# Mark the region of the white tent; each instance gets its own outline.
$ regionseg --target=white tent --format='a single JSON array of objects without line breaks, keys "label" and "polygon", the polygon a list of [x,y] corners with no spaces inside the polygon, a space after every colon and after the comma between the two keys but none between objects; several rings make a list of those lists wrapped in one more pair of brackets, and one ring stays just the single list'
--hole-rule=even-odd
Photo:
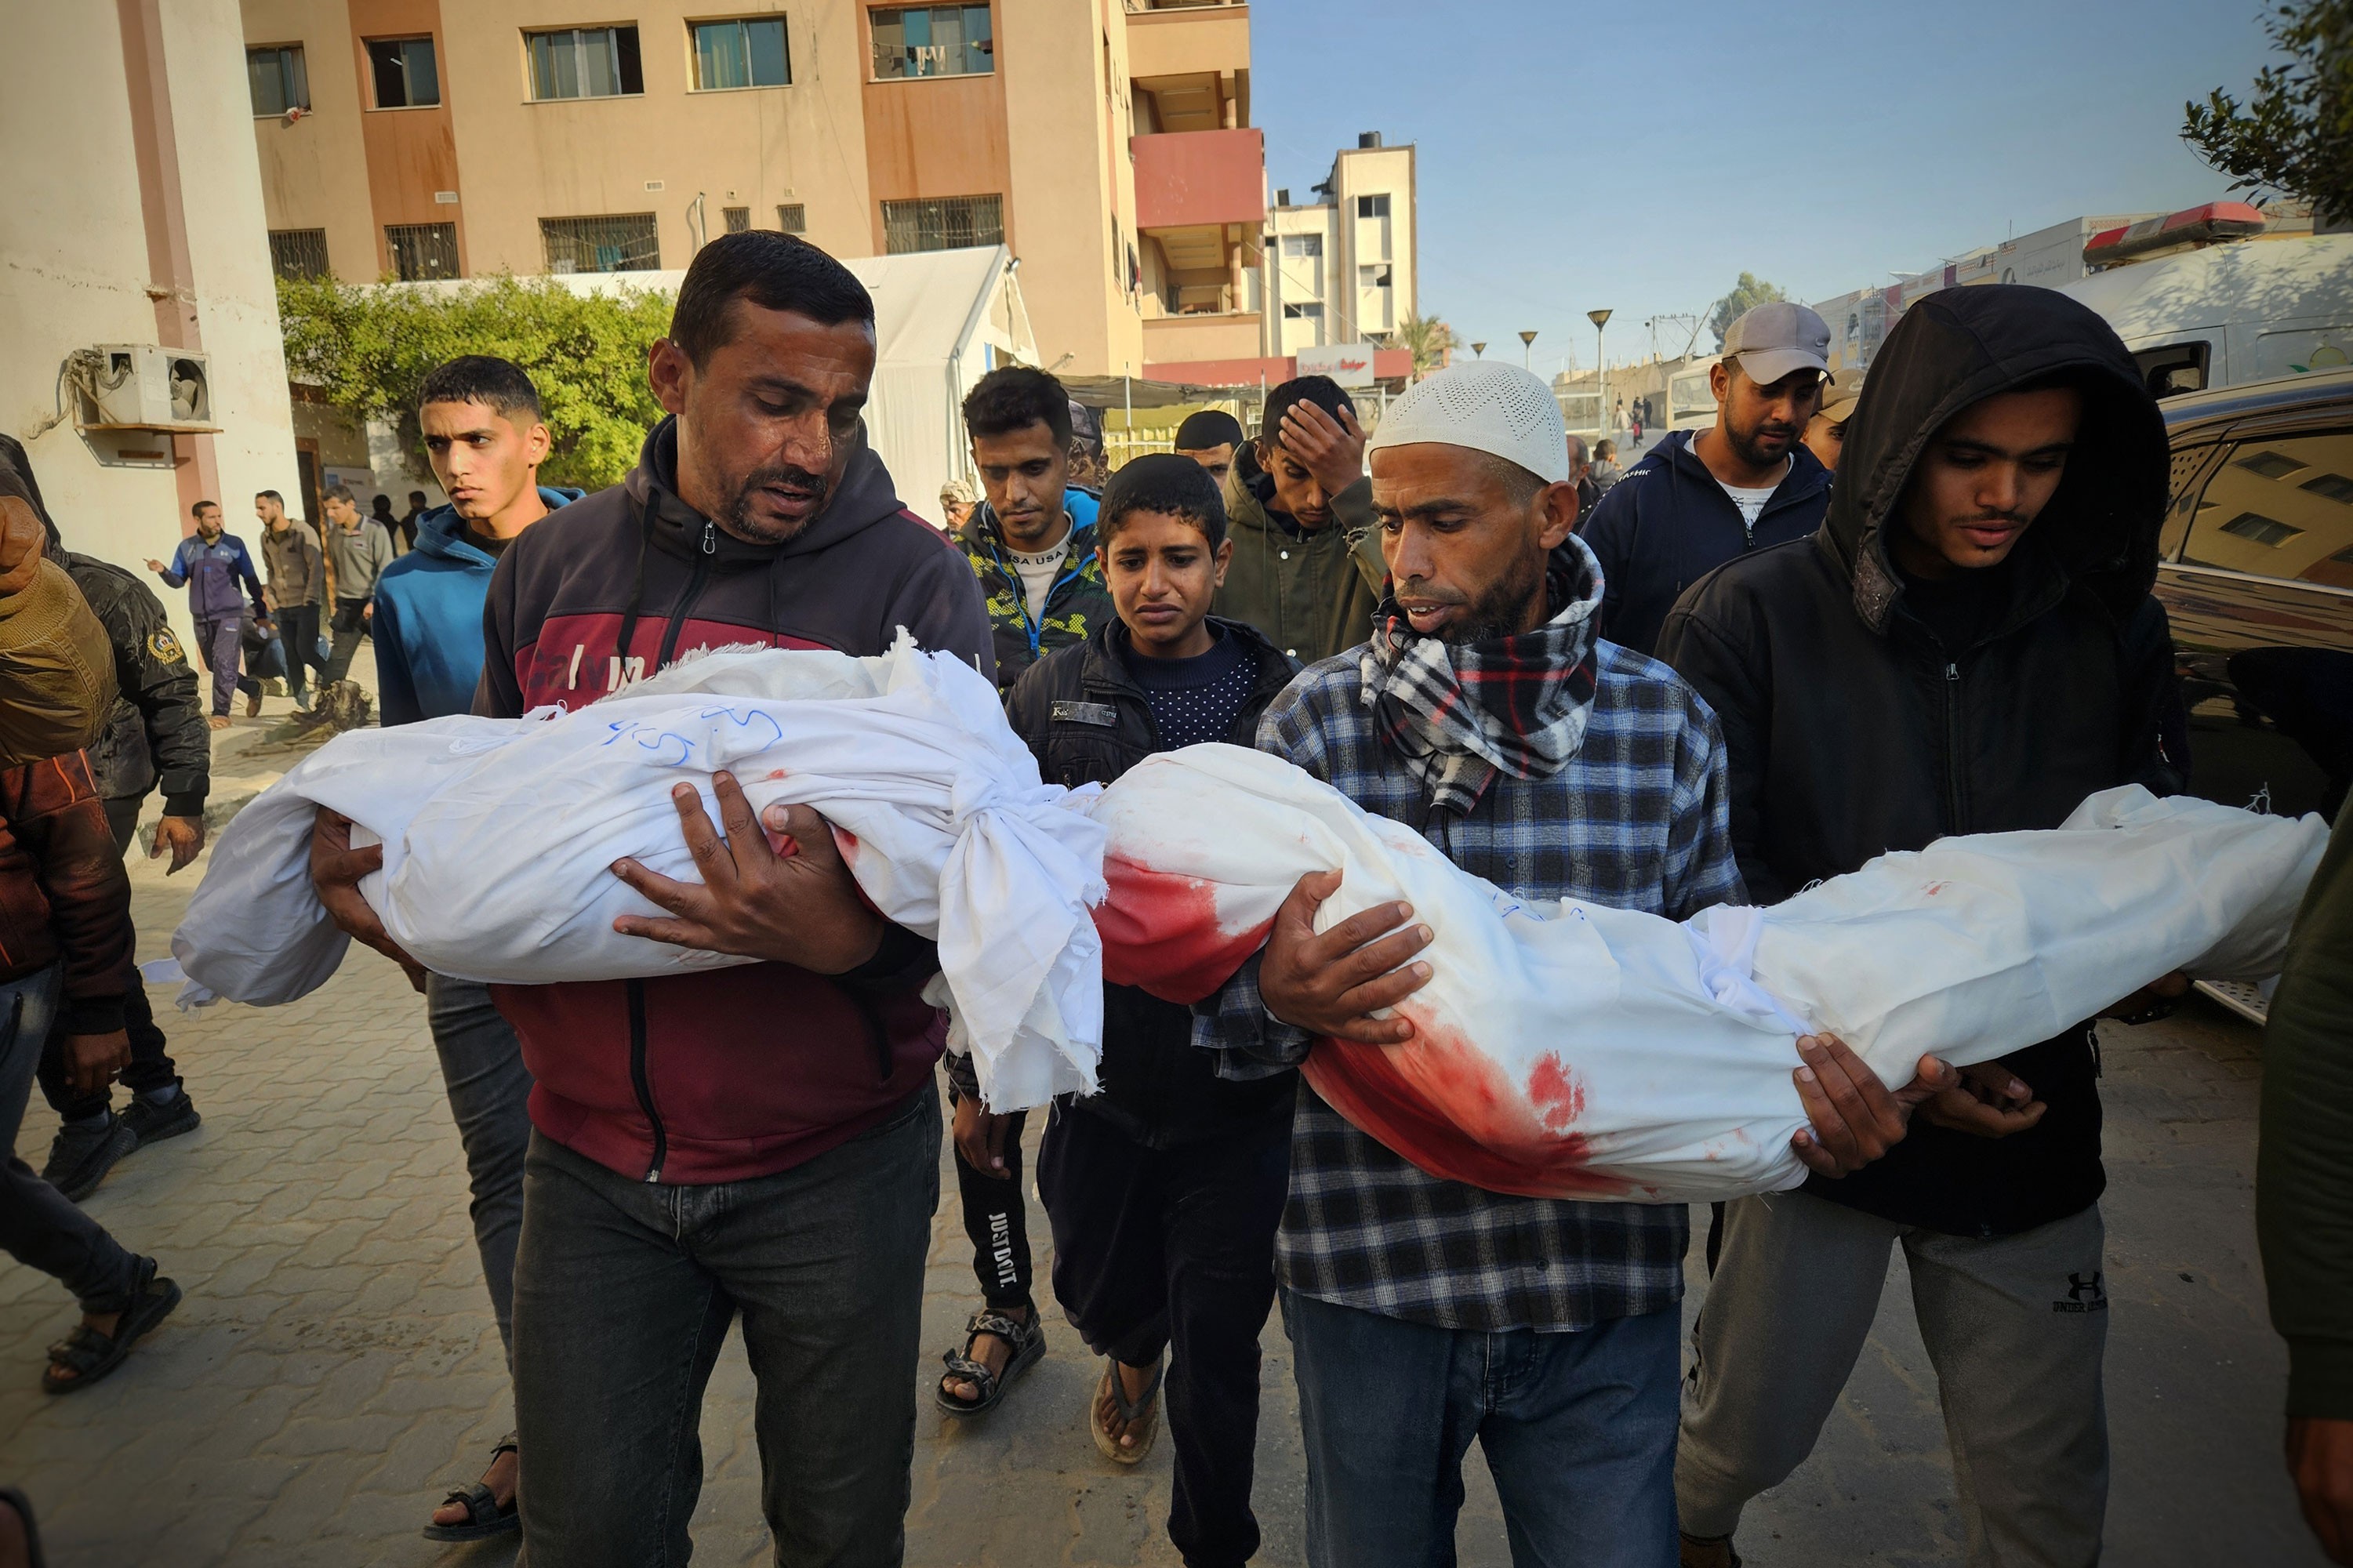
[{"label": "white tent", "polygon": [[845,258],[844,264],[867,286],[875,302],[878,361],[866,416],[871,439],[891,470],[902,503],[937,526],[945,524],[938,491],[951,479],[972,477],[968,443],[960,414],[962,399],[982,374],[1014,359],[1035,365],[1039,356],[1009,251],[1001,246],[894,256]]},{"label": "white tent", "polygon": [[[1039,363],[1038,350],[1017,279],[1018,263],[1004,245],[916,254],[842,258],[873,297],[876,312],[877,364],[866,415],[870,438],[891,471],[900,499],[910,510],[938,526],[945,524],[938,491],[949,479],[974,477],[959,407],[966,392],[987,372],[1005,363]],[[553,280],[581,295],[651,289],[675,296],[686,275],[681,268],[658,271],[559,275]],[[452,291],[469,286],[463,279],[394,286]]]}]

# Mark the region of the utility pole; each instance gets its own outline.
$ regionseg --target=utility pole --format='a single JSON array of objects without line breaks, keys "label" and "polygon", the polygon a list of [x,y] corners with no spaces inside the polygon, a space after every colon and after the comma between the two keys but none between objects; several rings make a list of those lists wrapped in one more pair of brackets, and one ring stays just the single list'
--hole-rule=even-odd
[{"label": "utility pole", "polygon": [[1607,366],[1605,339],[1606,323],[1613,312],[1609,308],[1588,311],[1588,320],[1595,325],[1597,331],[1597,373],[1599,395],[1599,411],[1597,424],[1605,435],[1614,436],[1607,384]]},{"label": "utility pole", "polygon": [[1524,367],[1532,370],[1532,345],[1538,333],[1535,330],[1521,331],[1518,334],[1524,345]]}]

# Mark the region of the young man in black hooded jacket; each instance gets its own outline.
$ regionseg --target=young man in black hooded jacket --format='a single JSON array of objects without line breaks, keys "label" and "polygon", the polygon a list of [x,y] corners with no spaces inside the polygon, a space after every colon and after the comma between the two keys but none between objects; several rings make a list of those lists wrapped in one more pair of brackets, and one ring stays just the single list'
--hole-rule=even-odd
[{"label": "young man in black hooded jacket", "polygon": [[[1884,343],[1848,433],[1840,483],[1820,532],[1731,563],[1694,585],[1666,619],[1659,651],[1715,710],[1730,754],[1732,839],[1749,893],[1760,903],[1945,835],[2056,827],[2089,793],[2134,781],[2166,794],[2184,783],[2181,713],[2164,612],[2150,595],[2168,473],[2165,431],[2127,352],[2105,323],[2070,299],[2043,289],[2001,286],[1947,291],[1915,305]],[[2088,1019],[2002,1061],[1967,1070],[1885,1160],[1845,1178],[1726,1206],[1675,1468],[1684,1564],[1729,1564],[1741,1507],[1804,1460],[1869,1331],[1894,1243],[1905,1247],[1922,1337],[1936,1371],[1972,1563],[2091,1564],[2098,1559],[2108,1470],[2101,1365],[2107,1316],[2102,1277],[2100,1113],[2094,1025]],[[2157,1006],[2145,995],[2119,1006],[2127,1018]]]}]

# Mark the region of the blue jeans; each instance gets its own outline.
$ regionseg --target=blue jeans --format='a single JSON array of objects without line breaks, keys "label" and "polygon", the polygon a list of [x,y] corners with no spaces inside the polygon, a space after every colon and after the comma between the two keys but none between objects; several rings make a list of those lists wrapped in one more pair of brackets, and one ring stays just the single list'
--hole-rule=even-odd
[{"label": "blue jeans", "polygon": [[447,1095],[467,1163],[471,1194],[470,1213],[482,1269],[500,1331],[512,1361],[512,1313],[515,1259],[522,1219],[525,1160],[532,1131],[527,1105],[533,1083],[513,1029],[494,1006],[487,985],[435,974],[427,975],[427,1017],[442,1071]]},{"label": "blue jeans", "polygon": [[1452,1568],[1463,1456],[1475,1436],[1483,1449],[1502,1502],[1514,1568],[1672,1568],[1679,1552],[1672,1477],[1678,1415],[1680,1312],[1672,1308],[1569,1332],[1456,1331],[1405,1321],[1285,1291],[1281,1298],[1293,1354],[1307,1465],[1307,1557],[1312,1568]]},{"label": "blue jeans", "polygon": [[704,1386],[736,1314],[755,1382],[754,1428],[763,1465],[762,1502],[779,1564],[793,1568],[894,1568],[902,1561],[914,1431],[923,1275],[939,1188],[940,1100],[929,1082],[881,1124],[803,1163],[772,1175],[710,1185],[654,1184],[619,1174],[537,1133],[527,1155],[524,1220],[515,1274],[513,1364],[526,1561],[555,1568],[636,1568],[687,1563],[702,1468],[699,1425]]},{"label": "blue jeans", "polygon": [[142,1260],[121,1247],[101,1226],[38,1176],[14,1151],[46,1038],[55,1018],[61,989],[61,967],[54,964],[37,974],[0,987],[0,1149],[7,1152],[0,1168],[0,1248],[24,1264],[56,1277],[74,1294],[85,1312],[103,1314],[126,1310],[142,1285]]}]

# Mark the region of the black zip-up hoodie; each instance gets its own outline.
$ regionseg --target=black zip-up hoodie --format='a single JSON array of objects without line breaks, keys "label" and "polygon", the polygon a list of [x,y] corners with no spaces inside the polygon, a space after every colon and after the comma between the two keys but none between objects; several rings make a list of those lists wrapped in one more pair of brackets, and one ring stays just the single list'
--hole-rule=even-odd
[{"label": "black zip-up hoodie", "polygon": [[[1212,1054],[1192,1047],[1190,1008],[1153,997],[1138,987],[1107,984],[1098,1095],[1069,1103],[1111,1121],[1131,1139],[1150,1148],[1169,1148],[1248,1131],[1271,1117],[1290,1118],[1296,1074],[1288,1071],[1244,1083],[1218,1077]],[[1113,781],[1164,746],[1142,687],[1133,677],[1127,628],[1116,619],[1096,629],[1085,642],[1052,653],[1025,672],[1008,696],[1011,723],[1037,756],[1043,779],[1070,787]],[[1255,683],[1225,741],[1242,747],[1253,744],[1260,718],[1299,668],[1260,633],[1243,622],[1211,618],[1211,624],[1236,639],[1256,666]],[[950,1058],[960,1093],[977,1093],[965,1058]]]},{"label": "black zip-up hoodie", "polygon": [[1664,617],[1685,590],[1715,568],[1747,552],[1807,537],[1820,524],[1829,503],[1832,478],[1802,443],[1792,447],[1789,467],[1752,528],[1692,447],[1694,432],[1672,432],[1602,497],[1577,530],[1599,561],[1605,584],[1600,628],[1609,639],[1644,654],[1654,653]]},{"label": "black zip-up hoodie", "polygon": [[[574,710],[696,647],[749,644],[880,655],[904,626],[925,648],[951,651],[993,675],[989,631],[975,576],[953,545],[899,503],[888,470],[862,439],[828,504],[795,540],[775,546],[738,542],[675,494],[675,420],[650,432],[639,465],[622,484],[564,507],[516,537],[493,573],[484,610],[485,663],[474,710],[508,718],[548,703]],[[917,994],[937,965],[931,944],[894,928],[868,966],[833,978],[772,963],[636,981],[494,987],[495,1001],[516,1029],[533,1079],[531,1118],[543,1134],[630,1178],[706,1184],[767,1175],[807,1161],[887,1118],[928,1079],[944,1037],[938,1015]]]},{"label": "black zip-up hoodie", "polygon": [[[2130,781],[2169,794],[2186,783],[2185,732],[2164,613],[2151,595],[2168,471],[2166,433],[2129,354],[2105,321],[2063,294],[2020,285],[1945,290],[1915,305],[1883,346],[1851,426],[1826,521],[1812,537],[1736,560],[1695,584],[1668,616],[1658,650],[1715,708],[1728,747],[1734,847],[1751,897],[1767,905],[1888,851],[1915,849],[1944,835],[2053,828],[2090,793]],[[1975,635],[1951,647],[1913,608],[1883,541],[1915,463],[1937,429],[1983,398],[2056,373],[2084,389],[2084,421],[2061,484],[2002,565],[1989,570]],[[2095,1043],[2088,1022],[2006,1060],[2050,1108],[2039,1126],[2004,1140],[1984,1140],[1915,1121],[1908,1138],[1882,1161],[1838,1182],[1813,1178],[1807,1190],[1894,1221],[1957,1235],[2010,1235],[2080,1212],[2104,1191]]]}]

